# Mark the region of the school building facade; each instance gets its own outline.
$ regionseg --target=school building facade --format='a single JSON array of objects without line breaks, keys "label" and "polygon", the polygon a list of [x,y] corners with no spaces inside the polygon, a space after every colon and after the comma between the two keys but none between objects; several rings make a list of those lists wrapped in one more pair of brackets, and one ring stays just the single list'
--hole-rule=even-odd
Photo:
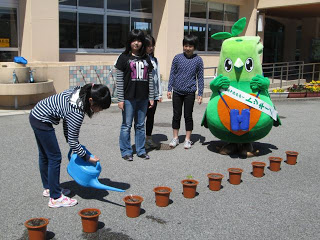
[{"label": "school building facade", "polygon": [[92,75],[88,76],[81,74],[81,69],[94,70],[101,78],[106,77],[118,55],[124,50],[128,32],[135,28],[141,29],[145,32],[153,35],[156,40],[156,48],[155,55],[159,60],[162,77],[164,81],[168,80],[172,59],[178,53],[182,52],[182,41],[184,34],[191,33],[199,37],[199,45],[197,53],[203,58],[205,67],[217,66],[222,42],[209,37],[214,33],[224,31],[230,32],[233,23],[242,17],[247,17],[247,25],[242,35],[259,35],[265,47],[263,57],[263,62],[275,62],[300,60],[305,62],[320,61],[312,54],[318,51],[320,43],[320,0],[314,0],[166,0],[14,0],[0,0],[0,83],[5,81],[1,75],[7,74],[6,79],[13,75],[7,68],[18,67],[12,63],[14,56],[22,56],[30,62],[26,67],[37,68],[35,80],[42,81],[53,79],[54,92],[60,92],[69,87],[78,84],[81,79],[90,81],[98,79]]}]

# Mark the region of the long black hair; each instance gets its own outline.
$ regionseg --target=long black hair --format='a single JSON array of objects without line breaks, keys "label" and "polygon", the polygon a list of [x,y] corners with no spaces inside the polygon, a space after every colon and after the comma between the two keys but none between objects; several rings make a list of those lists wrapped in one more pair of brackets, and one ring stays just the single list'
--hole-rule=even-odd
[{"label": "long black hair", "polygon": [[[146,35],[145,39],[146,43],[146,47],[153,46],[155,46],[155,41],[154,37],[148,34],[149,35]],[[154,56],[154,52],[151,54],[150,54],[153,58]]]},{"label": "long black hair", "polygon": [[110,107],[111,103],[111,95],[109,89],[106,85],[100,84],[98,84],[88,83],[81,88],[79,95],[79,99],[82,103],[83,109],[85,113],[86,114],[91,118],[94,113],[91,109],[91,105],[88,98],[92,98],[94,106],[98,106],[102,108],[102,109],[106,109]]},{"label": "long black hair", "polygon": [[122,53],[126,54],[130,54],[131,52],[131,43],[136,40],[138,40],[142,42],[142,45],[139,51],[139,55],[140,57],[144,57],[146,54],[146,47],[145,36],[143,31],[139,29],[133,29],[133,30],[129,32],[125,51]]}]

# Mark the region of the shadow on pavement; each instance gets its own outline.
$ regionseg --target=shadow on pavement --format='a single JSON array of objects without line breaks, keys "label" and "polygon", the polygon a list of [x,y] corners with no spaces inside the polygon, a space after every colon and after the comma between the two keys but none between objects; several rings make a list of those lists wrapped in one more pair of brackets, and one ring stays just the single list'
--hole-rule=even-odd
[{"label": "shadow on pavement", "polygon": [[[61,183],[61,188],[66,188],[71,190],[71,195],[70,193],[69,197],[73,197],[77,195],[83,199],[95,199],[104,202],[112,204],[123,207],[125,207],[125,205],[119,204],[105,199],[103,198],[109,195],[108,191],[99,189],[83,187],[78,184],[74,181],[71,181],[67,182]],[[118,182],[111,181],[110,179],[106,178],[102,178],[98,181],[102,184],[121,189],[126,190],[130,188],[130,184],[126,183]]]}]

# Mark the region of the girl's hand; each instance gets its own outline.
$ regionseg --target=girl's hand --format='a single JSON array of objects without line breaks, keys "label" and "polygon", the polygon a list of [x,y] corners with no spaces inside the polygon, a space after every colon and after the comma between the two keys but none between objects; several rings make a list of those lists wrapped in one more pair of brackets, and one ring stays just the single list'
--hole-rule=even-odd
[{"label": "girl's hand", "polygon": [[92,157],[94,158],[90,157],[89,162],[95,165],[99,160],[100,162],[100,159],[96,156]]},{"label": "girl's hand", "polygon": [[149,108],[152,108],[154,105],[154,100],[149,100],[150,105]]},{"label": "girl's hand", "polygon": [[162,98],[161,96],[158,101],[161,103],[163,99]]},{"label": "girl's hand", "polygon": [[124,102],[119,102],[118,104],[119,110],[120,108],[123,112],[124,110]]},{"label": "girl's hand", "polygon": [[170,99],[171,99],[172,93],[171,92],[167,92],[167,98]]},{"label": "girl's hand", "polygon": [[200,105],[202,102],[202,96],[198,96],[198,104]]}]

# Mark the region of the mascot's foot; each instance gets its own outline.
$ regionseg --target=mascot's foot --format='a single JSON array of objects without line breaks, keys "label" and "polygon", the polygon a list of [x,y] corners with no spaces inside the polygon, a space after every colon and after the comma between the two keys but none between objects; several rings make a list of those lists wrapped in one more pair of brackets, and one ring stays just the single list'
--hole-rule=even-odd
[{"label": "mascot's foot", "polygon": [[222,148],[218,149],[220,154],[225,155],[230,155],[236,152],[237,150],[237,144],[233,143],[229,143],[225,145]]},{"label": "mascot's foot", "polygon": [[240,156],[245,158],[249,158],[254,157],[259,155],[259,150],[254,150],[252,144],[250,143],[245,143],[241,144],[238,144],[238,151]]}]

